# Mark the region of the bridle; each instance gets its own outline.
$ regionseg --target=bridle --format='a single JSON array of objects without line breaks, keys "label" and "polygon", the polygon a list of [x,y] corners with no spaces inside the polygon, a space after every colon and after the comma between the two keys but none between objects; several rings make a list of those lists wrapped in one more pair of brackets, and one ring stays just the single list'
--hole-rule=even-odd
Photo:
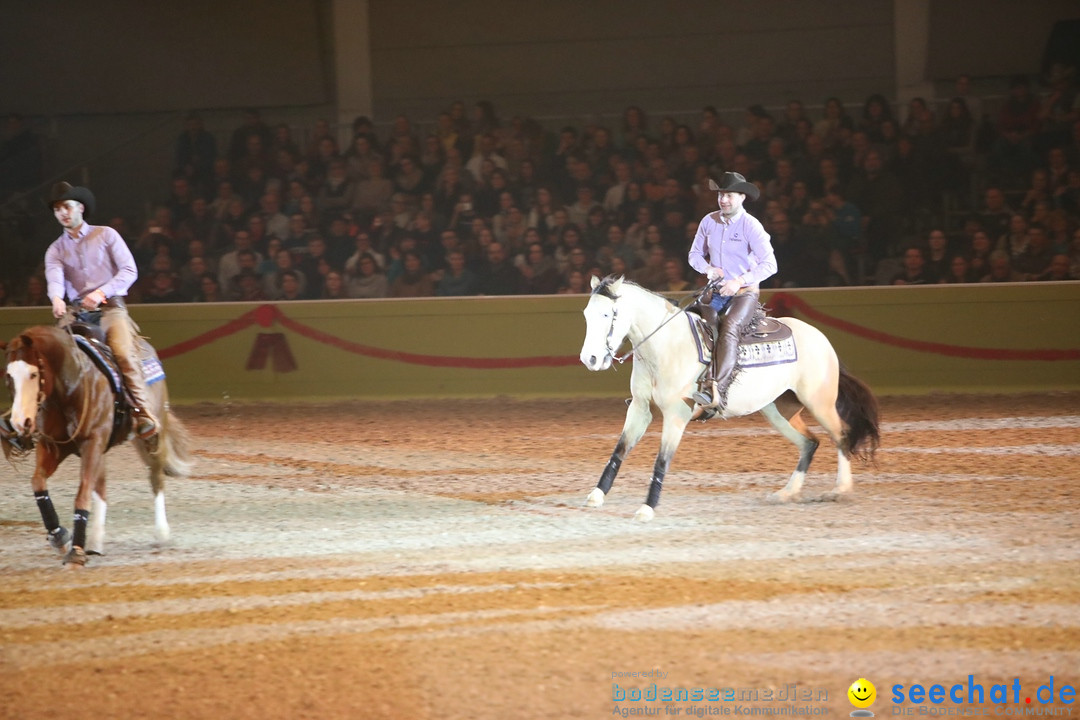
[{"label": "bridle", "polygon": [[[84,395],[78,424],[75,429],[66,440],[58,440],[47,435],[42,429],[42,423],[36,423],[38,429],[30,436],[32,440],[43,441],[57,445],[73,442],[81,433],[85,426],[89,413],[90,402],[88,393],[84,391]],[[32,349],[35,360],[34,364],[38,369],[38,392],[36,406],[37,415],[39,416],[48,397],[45,391],[45,364],[42,355],[36,349]],[[53,373],[53,392],[56,392],[56,374],[50,366],[49,371]]]},{"label": "bridle", "polygon": [[[629,351],[620,357],[612,345],[618,313],[617,302],[620,297],[610,292],[604,295],[612,300],[612,311],[611,324],[605,340],[606,350],[613,361],[622,364],[628,359],[635,354],[637,350],[667,324],[684,313],[708,291],[713,289],[716,281],[710,281],[701,290],[684,296],[675,302],[679,310],[670,315],[662,322],[637,343],[633,344]],[[682,303],[689,298],[693,300],[683,305]]]}]

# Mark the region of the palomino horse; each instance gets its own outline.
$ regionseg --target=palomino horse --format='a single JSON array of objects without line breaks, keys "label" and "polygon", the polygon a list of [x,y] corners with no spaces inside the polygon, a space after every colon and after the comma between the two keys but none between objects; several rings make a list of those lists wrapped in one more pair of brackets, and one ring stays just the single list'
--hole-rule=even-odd
[{"label": "palomino horse", "polygon": [[[67,330],[46,326],[37,326],[26,329],[6,344],[6,380],[13,397],[10,421],[16,434],[11,438],[1,438],[5,455],[10,458],[36,445],[36,464],[31,483],[52,546],[65,554],[64,564],[84,565],[88,554],[103,553],[106,506],[105,452],[112,446],[133,436],[131,415],[123,413],[114,421],[117,400],[109,377],[93,363]],[[188,476],[192,465],[188,449],[189,439],[185,428],[169,409],[167,388],[163,379],[148,386],[153,413],[159,418],[159,436],[148,442],[135,437],[134,444],[150,471],[150,481],[155,499],[155,530],[158,541],[166,541],[170,533],[165,511],[164,476]],[[80,485],[76,496],[73,535],[61,526],[48,494],[47,481],[63,460],[73,453],[81,457]],[[143,352],[157,358],[151,347],[139,338]]]},{"label": "palomino horse", "polygon": [[[591,371],[607,370],[616,358],[616,350],[627,337],[633,344],[632,397],[616,448],[585,504],[592,507],[601,507],[626,456],[640,440],[652,418],[651,403],[663,413],[662,437],[646,501],[633,517],[641,521],[652,520],[668,465],[693,414],[690,396],[704,369],[689,322],[672,317],[679,312],[668,300],[622,278],[609,277],[603,280],[593,278],[593,293],[584,311],[587,328],[579,360]],[[805,407],[838,447],[838,471],[834,494],[852,490],[850,459],[855,454],[871,459],[879,441],[877,402],[868,387],[841,368],[835,352],[822,332],[795,318],[777,318],[792,331],[797,359],[765,366],[743,368],[734,379],[721,415],[726,418],[742,416],[758,411],[786,438],[799,447],[799,461],[786,486],[771,497],[775,501],[790,501],[798,496],[819,443],[799,414]]]}]

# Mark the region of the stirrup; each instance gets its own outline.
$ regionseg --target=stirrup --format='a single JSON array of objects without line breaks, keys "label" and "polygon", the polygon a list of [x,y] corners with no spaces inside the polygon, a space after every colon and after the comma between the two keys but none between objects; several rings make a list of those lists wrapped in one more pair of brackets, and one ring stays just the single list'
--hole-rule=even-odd
[{"label": "stirrup", "polygon": [[717,390],[716,381],[712,381],[708,384],[711,385],[712,393],[709,393],[702,387],[692,394],[691,398],[696,404],[705,409],[715,409],[719,407],[719,396]]},{"label": "stirrup", "polygon": [[159,427],[157,422],[148,414],[140,410],[136,410],[133,414],[135,415],[135,430],[138,437],[143,440],[149,440],[157,436],[159,432]]}]

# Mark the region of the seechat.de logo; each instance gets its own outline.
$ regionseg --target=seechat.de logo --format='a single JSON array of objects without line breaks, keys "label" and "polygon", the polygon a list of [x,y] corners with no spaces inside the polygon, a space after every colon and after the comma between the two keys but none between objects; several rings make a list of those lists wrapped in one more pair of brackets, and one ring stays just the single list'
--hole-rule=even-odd
[{"label": "seechat.de logo", "polygon": [[871,682],[864,678],[860,678],[852,683],[848,690],[848,696],[849,700],[856,709],[850,713],[850,717],[874,717],[874,713],[868,709],[873,704],[876,699],[876,688]]}]

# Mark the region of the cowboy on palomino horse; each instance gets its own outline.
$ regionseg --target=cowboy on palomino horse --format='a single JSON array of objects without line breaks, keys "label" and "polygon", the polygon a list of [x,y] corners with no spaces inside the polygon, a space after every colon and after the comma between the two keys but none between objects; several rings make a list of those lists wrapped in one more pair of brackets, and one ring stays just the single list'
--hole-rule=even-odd
[{"label": "cowboy on palomino horse", "polygon": [[716,312],[716,341],[710,366],[702,378],[698,392],[694,393],[693,399],[701,409],[700,419],[707,419],[715,415],[727,403],[727,393],[733,379],[738,352],[739,339],[757,313],[760,283],[777,272],[777,265],[769,235],[757,219],[745,212],[743,204],[747,195],[756,201],[760,194],[757,186],[749,182],[739,173],[727,172],[722,175],[719,184],[710,179],[709,188],[718,193],[719,211],[708,214],[701,221],[687,258],[692,268],[707,276],[709,282],[718,285],[708,305]]}]

